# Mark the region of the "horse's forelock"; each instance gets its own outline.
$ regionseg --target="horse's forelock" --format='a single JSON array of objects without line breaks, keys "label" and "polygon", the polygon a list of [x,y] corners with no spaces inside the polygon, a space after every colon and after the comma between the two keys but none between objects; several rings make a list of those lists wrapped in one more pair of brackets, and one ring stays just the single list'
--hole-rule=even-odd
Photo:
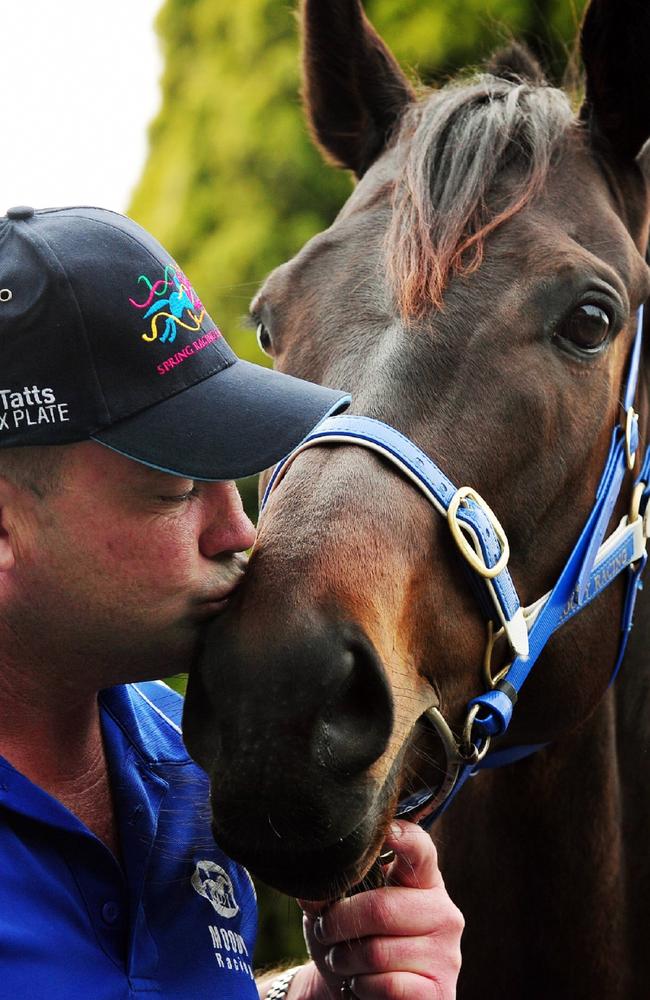
[{"label": "horse's forelock", "polygon": [[[553,154],[573,117],[567,95],[554,88],[482,75],[469,83],[451,85],[416,104],[403,116],[396,142],[404,149],[403,167],[394,188],[392,221],[386,239],[387,266],[404,321],[422,318],[431,307],[442,307],[443,294],[452,274],[468,274],[481,264],[485,237],[522,208],[543,186]],[[510,165],[517,167],[517,179],[499,199],[498,180]]]}]

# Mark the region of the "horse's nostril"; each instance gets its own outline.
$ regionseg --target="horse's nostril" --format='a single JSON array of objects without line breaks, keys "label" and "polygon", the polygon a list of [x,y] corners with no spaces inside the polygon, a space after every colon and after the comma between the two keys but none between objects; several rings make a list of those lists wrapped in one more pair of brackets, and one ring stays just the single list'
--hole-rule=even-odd
[{"label": "horse's nostril", "polygon": [[314,755],[320,764],[328,769],[351,775],[356,774],[370,767],[385,751],[391,734],[393,718],[393,704],[389,686],[382,667],[371,644],[363,640],[352,640],[342,654],[341,680],[336,690],[324,704],[314,727],[312,747]]}]

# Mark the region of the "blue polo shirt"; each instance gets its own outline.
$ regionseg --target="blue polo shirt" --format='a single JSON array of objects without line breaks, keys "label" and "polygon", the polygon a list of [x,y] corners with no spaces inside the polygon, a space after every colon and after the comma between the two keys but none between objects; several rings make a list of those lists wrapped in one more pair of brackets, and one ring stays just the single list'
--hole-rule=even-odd
[{"label": "blue polo shirt", "polygon": [[181,698],[160,682],[111,688],[100,695],[100,710],[123,854],[123,869],[108,849],[73,814],[0,757],[0,1000],[121,1000],[148,995],[187,1000],[258,1000],[251,967],[256,929],[255,893],[247,872],[224,855],[211,838],[207,777],[188,757],[180,736]]}]

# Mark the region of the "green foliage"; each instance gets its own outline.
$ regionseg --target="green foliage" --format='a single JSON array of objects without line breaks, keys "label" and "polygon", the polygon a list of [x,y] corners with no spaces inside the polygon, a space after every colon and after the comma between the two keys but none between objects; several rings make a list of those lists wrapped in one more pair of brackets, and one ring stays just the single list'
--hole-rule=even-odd
[{"label": "green foliage", "polygon": [[164,678],[165,683],[178,693],[184,696],[187,683],[187,674],[179,674],[169,678]]},{"label": "green foliage", "polygon": [[[311,143],[300,111],[298,33],[293,4],[287,0],[166,0],[157,23],[165,62],[160,113],[151,126],[149,156],[129,213],[157,236],[185,268],[210,313],[237,352],[251,360],[267,363],[241,319],[258,285],[270,270],[293,255],[312,235],[329,225],[351,189],[350,177],[325,165]],[[428,82],[442,82],[463,66],[476,66],[511,36],[526,39],[550,71],[551,79],[559,80],[565,68],[585,0],[366,0],[368,15],[409,73]],[[260,886],[261,928],[257,964],[303,955],[297,907]],[[248,511],[253,515],[256,508],[254,480],[242,484]],[[170,681],[182,690],[183,678]]]},{"label": "green foliage", "polygon": [[[286,0],[167,0],[159,15],[158,28],[165,61],[162,108],[150,130],[150,154],[131,204],[131,214],[154,232],[181,262],[210,311],[238,353],[265,363],[251,333],[240,321],[258,284],[273,267],[294,254],[309,237],[330,223],[350,190],[350,177],[325,165],[311,143],[300,110],[298,32],[293,6]],[[428,81],[445,79],[463,65],[475,65],[511,35],[528,38],[544,54],[554,70],[566,61],[565,54],[575,31],[582,0],[572,4],[562,0],[462,0],[433,3],[429,0],[367,0],[368,14],[408,71]]]},{"label": "green foliage", "polygon": [[290,5],[276,0],[240,0],[235,4],[205,0],[170,0],[161,11],[158,26],[165,57],[162,111],[151,127],[151,153],[130,209],[135,218],[150,228],[182,263],[211,314],[237,351],[253,360],[264,362],[251,331],[242,329],[241,319],[255,290],[268,271],[290,256],[334,214],[350,188],[348,179],[324,168],[310,143],[299,111],[296,25]]}]

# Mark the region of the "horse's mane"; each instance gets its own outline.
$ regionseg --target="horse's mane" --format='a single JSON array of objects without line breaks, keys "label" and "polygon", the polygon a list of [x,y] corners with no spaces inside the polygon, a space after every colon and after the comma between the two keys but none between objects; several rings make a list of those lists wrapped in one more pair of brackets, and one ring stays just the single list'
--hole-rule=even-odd
[{"label": "horse's mane", "polygon": [[[483,74],[468,82],[451,84],[413,105],[404,113],[395,142],[405,150],[393,195],[393,213],[386,244],[388,268],[404,320],[420,319],[432,306],[442,307],[443,292],[453,274],[468,274],[481,264],[485,237],[522,208],[543,186],[553,155],[573,116],[569,101],[563,91],[541,84]],[[507,180],[498,191],[497,180],[511,167]]]}]

